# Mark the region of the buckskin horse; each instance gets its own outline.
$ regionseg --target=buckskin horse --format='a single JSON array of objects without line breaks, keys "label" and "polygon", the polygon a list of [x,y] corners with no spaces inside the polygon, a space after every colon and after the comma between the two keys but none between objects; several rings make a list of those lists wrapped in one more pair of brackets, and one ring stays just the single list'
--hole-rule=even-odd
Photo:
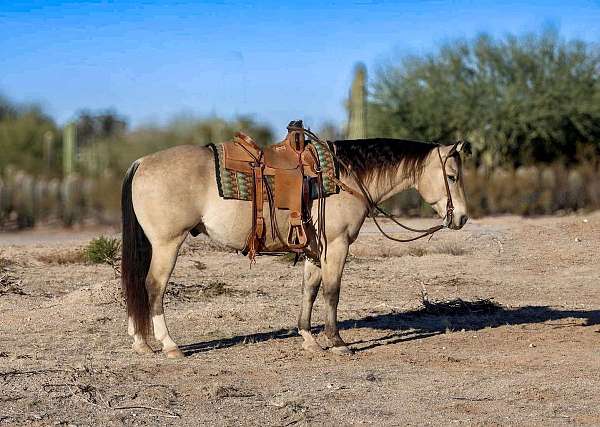
[{"label": "buckskin horse", "polygon": [[[122,283],[128,311],[128,334],[133,337],[133,350],[138,353],[153,353],[147,341],[152,325],[155,338],[162,344],[162,349],[168,358],[179,358],[185,356],[170,336],[164,316],[163,297],[181,246],[188,234],[203,234],[224,245],[237,250],[247,249],[249,234],[255,228],[252,203],[242,200],[227,200],[220,195],[216,176],[218,165],[215,160],[216,152],[209,147],[184,145],[151,154],[133,162],[124,179],[122,193],[123,232]],[[376,138],[372,139],[334,141],[329,146],[339,164],[337,183],[342,191],[328,196],[326,209],[319,212],[320,206],[310,204],[308,212],[311,216],[324,215],[324,234],[310,233],[304,265],[301,307],[298,322],[299,333],[304,339],[302,346],[307,351],[320,352],[324,351],[311,332],[311,314],[318,291],[322,285],[326,311],[325,334],[329,350],[340,355],[352,352],[340,336],[337,325],[337,312],[342,274],[350,245],[355,241],[366,218],[378,209],[377,204],[406,189],[414,188],[443,220],[443,224],[424,231],[422,237],[443,228],[461,229],[468,219],[463,184],[462,162],[460,155],[465,143],[458,142],[450,146],[418,141]],[[284,241],[273,234],[265,233],[260,252],[277,252],[289,250]],[[292,219],[287,211],[276,209],[265,209],[264,214],[267,224],[272,214],[280,226],[289,226]],[[324,241],[327,250],[317,250]]]}]

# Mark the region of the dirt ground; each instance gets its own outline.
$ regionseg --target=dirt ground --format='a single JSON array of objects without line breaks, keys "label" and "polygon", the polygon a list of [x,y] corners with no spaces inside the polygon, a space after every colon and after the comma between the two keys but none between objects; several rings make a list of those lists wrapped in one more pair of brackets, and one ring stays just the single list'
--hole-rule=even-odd
[{"label": "dirt ground", "polygon": [[[132,353],[117,277],[110,265],[54,264],[51,257],[82,245],[106,229],[81,232],[39,231],[0,235],[0,425],[410,425],[600,425],[600,212],[591,214],[531,219],[504,217],[473,220],[461,231],[442,231],[429,242],[402,244],[384,241],[369,223],[352,248],[344,275],[339,313],[342,335],[356,353],[351,356],[315,355],[304,352],[295,329],[300,299],[301,268],[279,258],[261,257],[253,268],[243,256],[220,251],[206,241],[191,238],[185,243],[168,291],[166,314],[173,336],[188,356],[182,360],[167,360],[161,353],[143,357]],[[316,331],[323,327],[322,307],[317,299],[314,321]],[[433,221],[410,221],[414,224],[428,224]]]}]

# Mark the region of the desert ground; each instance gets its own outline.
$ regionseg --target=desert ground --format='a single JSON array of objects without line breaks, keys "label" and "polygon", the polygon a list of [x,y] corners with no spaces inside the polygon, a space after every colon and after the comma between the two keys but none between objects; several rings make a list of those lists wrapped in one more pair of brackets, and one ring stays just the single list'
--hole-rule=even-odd
[{"label": "desert ground", "polygon": [[[355,352],[350,356],[303,352],[295,327],[299,308],[302,267],[284,258],[260,257],[252,268],[246,258],[199,238],[189,238],[184,245],[166,296],[166,315],[172,334],[188,357],[169,361],[161,352],[145,357],[132,353],[118,276],[110,266],[84,263],[65,256],[101,233],[117,235],[115,229],[45,230],[0,234],[0,425],[453,425],[600,425],[600,212],[544,218],[497,217],[472,220],[460,231],[443,230],[430,241],[401,244],[384,240],[369,222],[352,248],[345,270],[339,313],[342,336]],[[313,319],[316,332],[323,328],[322,306],[318,298]],[[434,220],[408,220],[411,224],[430,225]]]}]

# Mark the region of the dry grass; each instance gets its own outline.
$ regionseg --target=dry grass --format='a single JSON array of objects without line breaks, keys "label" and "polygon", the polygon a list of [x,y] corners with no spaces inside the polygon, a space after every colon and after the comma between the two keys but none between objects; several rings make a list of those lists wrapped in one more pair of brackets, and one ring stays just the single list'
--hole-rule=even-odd
[{"label": "dry grass", "polygon": [[37,260],[46,264],[56,265],[77,264],[83,264],[87,262],[87,257],[85,251],[81,248],[55,252],[53,253],[40,255],[36,257]]},{"label": "dry grass", "polygon": [[235,397],[251,397],[256,394],[246,391],[242,390],[236,387],[226,385],[214,384],[203,386],[201,390],[208,398],[219,400],[226,398]]},{"label": "dry grass", "polygon": [[276,257],[277,261],[288,264],[300,263],[300,262],[304,261],[305,257],[303,253],[299,255],[295,253],[290,252]]},{"label": "dry grass", "polygon": [[230,294],[234,294],[237,292],[227,287],[227,286],[224,282],[216,281],[209,282],[204,288],[203,292],[206,297],[215,297],[221,295]]},{"label": "dry grass", "polygon": [[187,244],[181,248],[180,253],[182,255],[198,253],[207,252],[214,252],[235,253],[236,251],[228,247],[208,238],[201,236],[194,238],[188,238],[186,242]]},{"label": "dry grass", "polygon": [[353,257],[358,257],[366,259],[371,259],[379,257],[384,258],[398,258],[406,256],[420,257],[437,254],[444,254],[454,256],[463,256],[470,252],[457,242],[445,242],[437,245],[430,244],[424,245],[418,245],[410,244],[406,245],[398,244],[393,246],[385,245],[359,245],[351,247],[351,253]]},{"label": "dry grass", "polygon": [[0,257],[0,271],[9,267],[13,265],[14,265],[14,261],[11,260],[6,258]]},{"label": "dry grass", "polygon": [[427,248],[419,246],[410,246],[407,251],[407,254],[410,256],[420,257],[424,256],[428,254],[428,252]]},{"label": "dry grass", "polygon": [[249,294],[249,292],[244,290],[233,289],[223,282],[219,281],[211,281],[207,283],[197,284],[188,284],[190,285],[174,282],[169,282],[167,289],[166,294],[175,300],[184,301],[202,301],[224,295],[229,296],[244,296]]},{"label": "dry grass", "polygon": [[12,294],[17,295],[28,295],[21,288],[22,283],[19,279],[0,267],[0,295]]},{"label": "dry grass", "polygon": [[55,265],[82,264],[91,263],[106,263],[110,265],[114,265],[118,264],[120,242],[116,239],[107,239],[102,236],[100,238],[92,240],[86,247],[82,248],[70,249],[43,254],[36,257],[37,260],[46,264]]},{"label": "dry grass", "polygon": [[438,254],[445,254],[455,256],[461,256],[466,254],[469,252],[465,248],[461,246],[454,242],[449,242],[441,244],[433,251]]},{"label": "dry grass", "polygon": [[6,258],[0,257],[0,295],[12,294],[17,295],[28,295],[21,289],[21,281],[16,277],[9,272],[9,267],[15,264],[13,261]]}]

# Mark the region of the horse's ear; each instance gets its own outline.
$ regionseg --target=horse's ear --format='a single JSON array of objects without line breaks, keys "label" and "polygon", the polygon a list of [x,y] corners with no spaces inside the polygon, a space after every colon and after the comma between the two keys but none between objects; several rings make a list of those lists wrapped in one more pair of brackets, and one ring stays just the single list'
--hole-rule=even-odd
[{"label": "horse's ear", "polygon": [[467,156],[471,155],[471,143],[465,140],[460,140],[454,145],[450,151],[449,155],[453,155],[455,153],[463,153]]}]

